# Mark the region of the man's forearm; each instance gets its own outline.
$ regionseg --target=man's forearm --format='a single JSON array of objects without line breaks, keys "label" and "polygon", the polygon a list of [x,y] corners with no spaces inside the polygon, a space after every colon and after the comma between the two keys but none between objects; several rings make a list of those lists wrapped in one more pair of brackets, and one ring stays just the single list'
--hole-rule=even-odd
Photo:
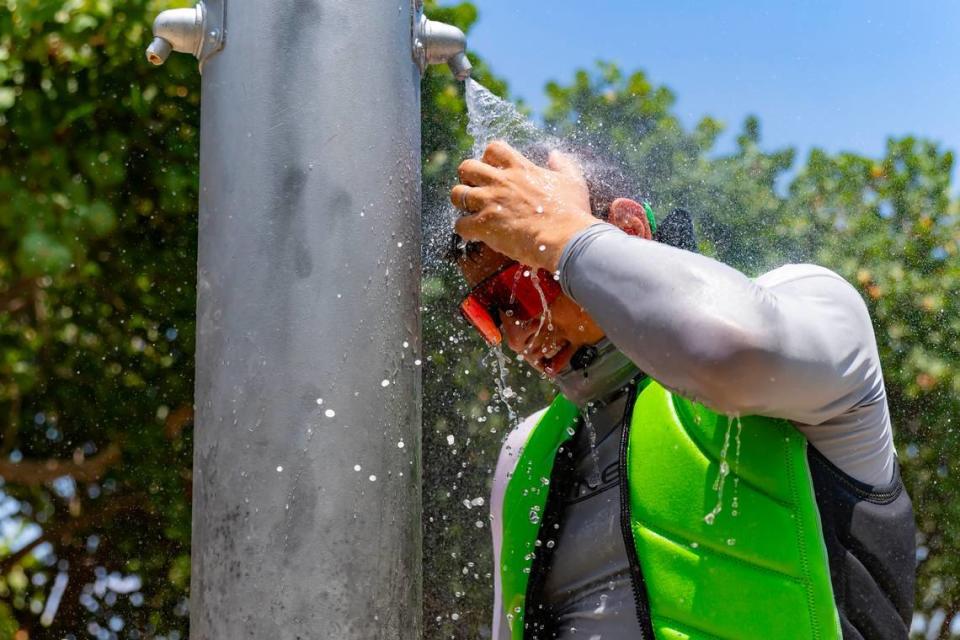
[{"label": "man's forearm", "polygon": [[[611,225],[597,225],[578,234],[565,248],[560,265],[561,282],[566,292],[585,308],[613,342],[644,371],[672,389],[725,413],[758,413],[807,422],[818,420],[862,399],[844,394],[863,393],[855,387],[862,382],[863,375],[843,363],[868,364],[862,349],[860,314],[849,312],[850,302],[842,289],[839,304],[811,307],[807,300],[775,294],[734,269],[707,257],[626,235]],[[849,287],[838,278],[827,278],[828,287]],[[833,336],[838,331],[852,337],[840,339]]]}]

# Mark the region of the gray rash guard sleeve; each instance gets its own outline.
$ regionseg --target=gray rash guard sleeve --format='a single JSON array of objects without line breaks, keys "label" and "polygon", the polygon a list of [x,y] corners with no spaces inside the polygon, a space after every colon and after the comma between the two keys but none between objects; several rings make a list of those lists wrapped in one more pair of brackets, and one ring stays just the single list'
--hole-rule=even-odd
[{"label": "gray rash guard sleeve", "polygon": [[876,342],[866,306],[855,289],[834,272],[812,265],[786,265],[753,281],[734,269],[710,258],[625,234],[610,224],[597,224],[579,233],[565,247],[559,266],[562,289],[587,311],[617,347],[647,373],[672,390],[726,414],[761,415],[791,420],[829,460],[854,478],[870,484],[885,484],[893,475],[894,454],[889,416]]}]

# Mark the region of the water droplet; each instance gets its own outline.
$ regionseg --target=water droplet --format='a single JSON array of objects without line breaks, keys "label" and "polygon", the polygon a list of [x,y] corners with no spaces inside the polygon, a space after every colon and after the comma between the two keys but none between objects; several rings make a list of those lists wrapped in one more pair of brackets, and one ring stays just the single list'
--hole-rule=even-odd
[{"label": "water droplet", "polygon": [[357,472],[361,471],[362,468],[361,465],[357,464],[353,466],[355,472]]},{"label": "water droplet", "polygon": [[369,481],[371,482],[375,482],[377,479],[376,475],[371,474],[369,477]]},{"label": "water droplet", "polygon": [[397,447],[401,449],[404,448],[405,444],[402,440],[397,443]]},{"label": "water droplet", "polygon": [[422,363],[423,362],[419,359],[416,359],[414,362],[415,366],[420,366]]},{"label": "water droplet", "polygon": [[542,244],[540,246],[539,244],[538,250],[541,252],[545,252],[546,248],[546,246]]},{"label": "water droplet", "polygon": [[726,542],[728,546],[732,546],[736,545],[736,540],[732,538],[728,538]]},{"label": "water droplet", "polygon": [[479,529],[484,527],[484,525],[483,521],[479,520],[478,519],[475,523],[476,528],[478,528]]},{"label": "water droplet", "polygon": [[536,213],[541,214],[545,213],[544,212],[544,208],[542,205],[538,205],[536,209]]},{"label": "water droplet", "polygon": [[277,466],[276,470],[278,473],[283,472],[283,466]]},{"label": "water droplet", "polygon": [[335,417],[336,413],[333,409],[328,409],[324,412],[326,417],[331,418]]},{"label": "water droplet", "polygon": [[452,435],[447,435],[446,439],[448,444],[448,445],[453,446],[455,442],[455,436],[451,434]]},{"label": "water droplet", "polygon": [[318,406],[323,404],[323,399],[321,398],[317,398],[316,401],[316,403]]},{"label": "water droplet", "polygon": [[381,381],[381,387],[385,388],[389,386],[391,384],[389,379],[385,379]]},{"label": "water droplet", "polygon": [[690,546],[695,549],[699,547],[699,543],[697,542],[691,542]]}]

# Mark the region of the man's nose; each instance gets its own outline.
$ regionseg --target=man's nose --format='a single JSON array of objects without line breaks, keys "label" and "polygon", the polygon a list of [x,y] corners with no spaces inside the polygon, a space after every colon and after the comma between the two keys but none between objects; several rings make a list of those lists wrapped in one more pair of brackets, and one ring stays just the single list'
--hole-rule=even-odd
[{"label": "man's nose", "polygon": [[540,320],[536,318],[524,321],[519,321],[500,310],[501,330],[509,348],[513,351],[519,354],[524,352],[535,333]]}]

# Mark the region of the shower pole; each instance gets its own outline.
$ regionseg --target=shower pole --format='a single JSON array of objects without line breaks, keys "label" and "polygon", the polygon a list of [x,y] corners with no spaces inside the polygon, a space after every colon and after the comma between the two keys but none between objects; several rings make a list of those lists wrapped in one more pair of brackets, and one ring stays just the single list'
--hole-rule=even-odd
[{"label": "shower pole", "polygon": [[193,8],[167,11],[158,16],[147,58],[159,65],[174,51],[190,52],[201,61],[202,91],[191,611],[191,638],[357,639],[421,637],[420,282],[420,73],[426,63],[446,61],[461,80],[469,74],[462,31],[423,19],[418,0],[250,2],[207,0]]}]

